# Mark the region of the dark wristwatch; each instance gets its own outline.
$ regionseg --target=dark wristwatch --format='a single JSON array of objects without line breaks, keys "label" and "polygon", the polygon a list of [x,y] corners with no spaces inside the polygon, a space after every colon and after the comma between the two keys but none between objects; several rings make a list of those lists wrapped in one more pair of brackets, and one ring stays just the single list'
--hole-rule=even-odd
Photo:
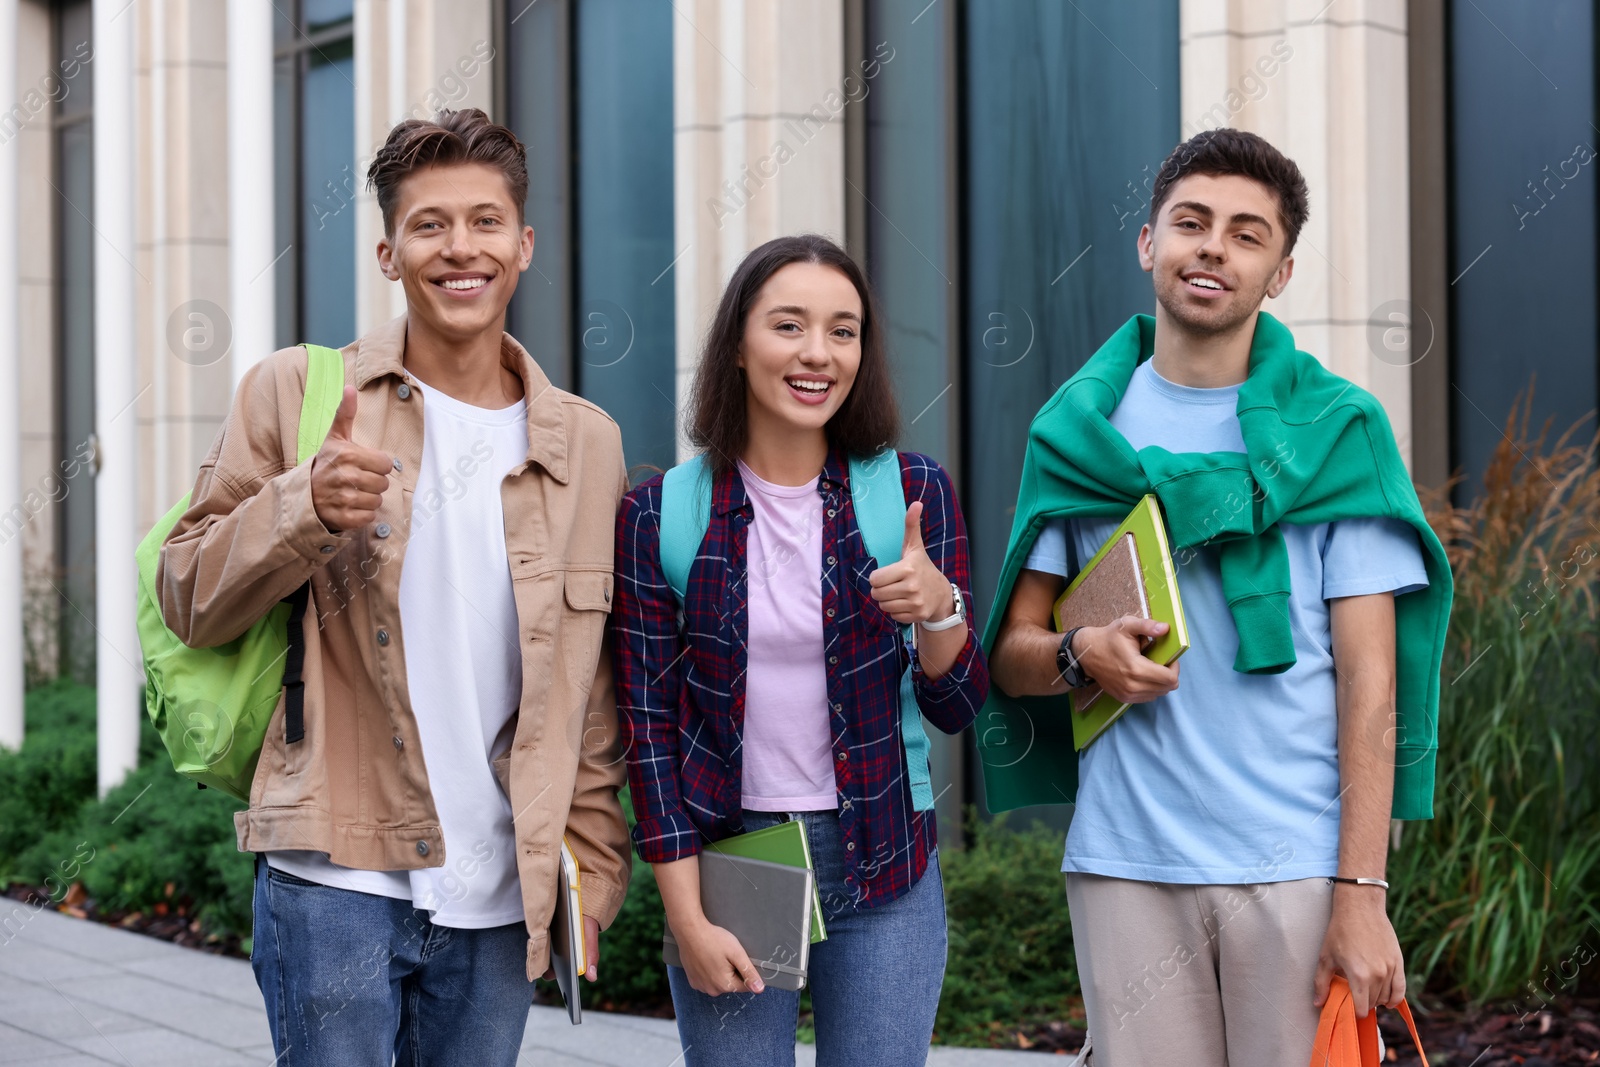
[{"label": "dark wristwatch", "polygon": [[1082,688],[1093,683],[1072,651],[1071,644],[1073,638],[1081,627],[1076,627],[1063,634],[1057,652],[1056,659],[1059,675],[1070,689]]}]

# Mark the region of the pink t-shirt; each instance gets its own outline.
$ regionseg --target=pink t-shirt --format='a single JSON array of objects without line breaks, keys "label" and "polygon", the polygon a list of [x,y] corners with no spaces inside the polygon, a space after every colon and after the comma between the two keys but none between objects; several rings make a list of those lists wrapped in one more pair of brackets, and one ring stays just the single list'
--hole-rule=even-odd
[{"label": "pink t-shirt", "polygon": [[815,478],[801,486],[780,486],[761,480],[741,461],[739,469],[755,515],[747,535],[748,611],[746,698],[743,737],[742,805],[747,809],[766,811],[832,810],[837,807],[824,659],[821,582],[822,504]]}]

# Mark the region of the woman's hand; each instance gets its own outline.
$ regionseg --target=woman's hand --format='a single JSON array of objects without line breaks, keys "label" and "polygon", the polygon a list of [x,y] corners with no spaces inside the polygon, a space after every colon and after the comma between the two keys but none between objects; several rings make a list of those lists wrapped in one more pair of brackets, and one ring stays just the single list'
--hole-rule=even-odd
[{"label": "woman's hand", "polygon": [[673,933],[678,943],[682,966],[693,989],[710,996],[745,991],[760,994],[765,988],[757,970],[738,940],[732,933],[703,919],[682,932],[674,926]]},{"label": "woman's hand", "polygon": [[899,561],[875,570],[870,577],[873,599],[883,611],[901,625],[942,620],[955,613],[951,584],[929,558],[923,544],[921,527],[922,501],[913,501],[907,508],[902,555]]}]

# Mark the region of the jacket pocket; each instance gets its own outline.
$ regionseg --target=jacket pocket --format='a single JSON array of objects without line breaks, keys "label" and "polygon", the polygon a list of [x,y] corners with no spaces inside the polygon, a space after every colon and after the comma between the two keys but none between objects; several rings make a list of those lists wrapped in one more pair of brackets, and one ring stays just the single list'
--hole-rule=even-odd
[{"label": "jacket pocket", "polygon": [[563,664],[569,680],[583,692],[591,688],[601,648],[605,624],[612,605],[613,573],[609,570],[573,570],[565,573],[564,584],[565,609],[561,637]]}]

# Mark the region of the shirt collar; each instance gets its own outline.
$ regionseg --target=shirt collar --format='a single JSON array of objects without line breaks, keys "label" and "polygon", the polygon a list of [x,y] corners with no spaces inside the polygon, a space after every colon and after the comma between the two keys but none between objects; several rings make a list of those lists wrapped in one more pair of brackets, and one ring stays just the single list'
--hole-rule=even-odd
[{"label": "shirt collar", "polygon": [[[567,429],[561,391],[553,387],[537,363],[509,333],[504,333],[501,342],[501,363],[522,379],[527,407],[528,449],[525,462],[542,466],[558,483],[565,484],[569,481]],[[358,390],[384,374],[405,378],[404,357],[407,317],[402,315],[369,332],[358,341],[355,365],[355,383]]]}]

